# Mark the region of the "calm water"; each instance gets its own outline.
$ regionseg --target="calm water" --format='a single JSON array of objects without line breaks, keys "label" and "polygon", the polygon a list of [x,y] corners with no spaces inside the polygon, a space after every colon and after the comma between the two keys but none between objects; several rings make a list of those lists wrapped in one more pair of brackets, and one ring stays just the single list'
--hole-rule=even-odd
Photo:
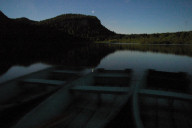
[{"label": "calm water", "polygon": [[50,67],[51,66],[46,64],[40,63],[35,63],[37,64],[33,64],[27,67],[21,66],[14,66],[10,68],[7,72],[0,77],[0,83],[1,83],[14,78],[28,74],[36,71]]},{"label": "calm water", "polygon": [[[123,69],[128,68],[133,69],[134,73],[139,77],[143,75],[143,72],[147,69],[154,69],[163,71],[178,72],[186,72],[192,75],[192,57],[186,56],[176,55],[163,53],[145,52],[138,51],[124,50],[119,50],[109,54],[108,55],[101,59],[100,63],[95,67],[94,68],[118,69]],[[41,63],[37,63],[31,65],[27,67],[19,66],[14,66],[12,67],[5,73],[0,77],[0,82],[2,83],[3,82],[14,78],[20,76],[42,69],[49,67],[50,65],[45,64]]]},{"label": "calm water", "polygon": [[102,60],[100,64],[96,67],[98,68],[115,69],[120,69],[131,68],[138,77],[142,76],[144,71],[148,69],[153,69],[162,71],[179,72],[186,72],[192,75],[192,58],[187,56],[174,55],[170,54],[157,53],[149,52],[132,51],[126,50],[117,51],[114,53],[110,54]]}]

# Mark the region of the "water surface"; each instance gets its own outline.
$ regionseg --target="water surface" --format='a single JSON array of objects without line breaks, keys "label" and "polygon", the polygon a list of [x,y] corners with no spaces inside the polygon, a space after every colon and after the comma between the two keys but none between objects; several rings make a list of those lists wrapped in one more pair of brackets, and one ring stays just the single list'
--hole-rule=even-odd
[{"label": "water surface", "polygon": [[13,79],[17,77],[19,77],[30,73],[44,69],[49,67],[51,66],[46,64],[40,63],[35,63],[37,64],[32,64],[32,65],[25,67],[27,66],[13,66],[4,74],[0,77],[0,83]]},{"label": "water surface", "polygon": [[133,71],[139,76],[142,76],[144,71],[145,71],[148,69],[153,69],[162,71],[175,72],[186,72],[192,75],[192,57],[177,55],[161,53],[147,52],[134,51],[126,50],[122,50],[118,51],[115,51],[117,52],[108,55],[107,57],[103,58],[101,62],[97,67],[98,68],[115,69],[113,70],[129,68],[134,70]]},{"label": "water surface", "polygon": [[[50,66],[60,65],[83,66],[89,68],[101,68],[112,69],[116,70],[128,68],[133,69],[134,72],[138,77],[143,76],[144,71],[148,69],[153,69],[162,71],[175,72],[186,72],[192,75],[192,45],[128,45],[106,44],[107,45],[96,44],[88,47],[76,49],[71,51],[67,53],[61,53],[60,57],[52,55],[52,57],[48,56],[47,57],[38,55],[39,59],[31,60],[34,58],[29,58],[29,62],[25,59],[20,62],[18,61],[19,65],[13,65],[7,68],[6,64],[11,64],[11,59],[5,62],[1,62],[5,68],[2,67],[1,69],[6,69],[1,71],[0,82],[1,83],[8,80],[33,72],[46,68]],[[17,66],[20,65],[25,65],[31,62],[30,66]],[[34,60],[38,60],[37,62]]]}]

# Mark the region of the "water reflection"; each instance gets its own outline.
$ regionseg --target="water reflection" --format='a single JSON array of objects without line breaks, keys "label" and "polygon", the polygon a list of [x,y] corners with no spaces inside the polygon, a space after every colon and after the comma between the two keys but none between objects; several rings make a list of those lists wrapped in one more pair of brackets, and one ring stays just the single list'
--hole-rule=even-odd
[{"label": "water reflection", "polygon": [[[116,50],[112,47],[108,47],[107,45],[97,44],[92,44],[94,45],[89,45],[85,47],[81,47],[77,48],[75,47],[71,49],[59,51],[54,53],[55,52],[50,51],[44,52],[46,51],[41,51],[43,52],[42,54],[34,52],[35,53],[26,53],[26,50],[23,54],[22,51],[19,54],[10,52],[8,55],[6,51],[5,53],[0,55],[0,82],[3,81],[13,78],[13,77],[12,77],[14,73],[11,74],[9,73],[8,76],[6,72],[13,72],[11,71],[13,70],[9,70],[13,68],[15,72],[24,72],[23,74],[27,73],[26,72],[30,73],[30,70],[34,70],[30,68],[31,67],[35,67],[40,70],[42,66],[39,66],[39,63],[43,63],[47,68],[47,65],[53,65],[51,66],[60,65],[71,66],[78,67],[85,66],[91,68],[89,67],[94,67],[98,65],[103,57],[104,57],[110,53],[114,52]],[[22,69],[15,68],[15,66],[20,68]],[[15,75],[19,73],[17,73],[13,76],[17,76]],[[29,67],[29,69],[25,68]],[[15,70],[18,69],[18,71]]]},{"label": "water reflection", "polygon": [[128,51],[122,50],[120,51],[116,51],[116,52],[109,55],[104,59],[101,62],[97,67],[98,68],[117,69],[122,69],[129,68],[133,69],[134,73],[138,76],[138,78],[142,76],[144,71],[148,69],[153,69],[162,71],[177,72],[186,72],[190,74],[192,74],[192,58],[187,56],[183,56],[168,54],[158,53],[148,52],[132,51],[126,50]]},{"label": "water reflection", "polygon": [[114,47],[119,50],[126,50],[141,51],[145,51],[145,52],[149,51],[157,53],[165,53],[179,55],[183,55],[192,56],[192,45],[162,45],[164,44],[158,45],[153,45],[145,44],[147,45],[133,44],[126,44],[128,45],[124,44],[124,45],[113,44],[110,46]]},{"label": "water reflection", "polygon": [[36,64],[31,65],[27,67],[21,66],[14,66],[9,69],[4,75],[0,77],[0,83],[1,83],[8,80],[21,76],[25,75],[26,74],[27,74],[43,69],[50,67],[50,65],[40,63],[36,63]]},{"label": "water reflection", "polygon": [[[192,54],[192,45],[147,45],[131,44],[127,45],[111,44],[92,44],[85,47],[76,48],[76,47],[72,48],[68,50],[61,50],[57,52],[47,51],[47,53],[24,53],[21,52],[18,54],[10,52],[9,54],[5,53],[0,55],[1,62],[0,63],[0,73],[1,77],[0,79],[4,81],[6,77],[10,79],[20,73],[24,74],[28,73],[33,70],[36,71],[36,69],[40,69],[44,66],[39,66],[40,63],[46,67],[49,65],[59,65],[74,66],[76,67],[81,66],[85,66],[91,68],[96,68],[119,69],[130,68],[134,69],[137,75],[143,75],[140,73],[147,69],[155,69],[165,71],[175,72],[179,71],[188,72],[191,74],[192,68],[191,69],[192,62],[191,58]],[[17,72],[16,74],[12,71]]]}]

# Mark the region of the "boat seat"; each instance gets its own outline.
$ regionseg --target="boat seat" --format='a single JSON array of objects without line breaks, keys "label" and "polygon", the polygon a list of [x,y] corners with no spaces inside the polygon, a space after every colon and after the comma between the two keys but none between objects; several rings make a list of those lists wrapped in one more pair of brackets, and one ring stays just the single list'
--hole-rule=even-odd
[{"label": "boat seat", "polygon": [[23,83],[18,85],[22,86],[24,84],[33,84],[44,85],[53,86],[62,85],[66,83],[65,81],[55,80],[40,79],[25,79],[20,82]]},{"label": "boat seat", "polygon": [[128,93],[130,89],[127,87],[112,87],[96,86],[75,86],[70,89],[71,91],[80,92],[96,93],[101,94],[124,94]]},{"label": "boat seat", "polygon": [[94,81],[95,85],[104,85],[119,86],[128,86],[130,82],[131,77],[127,75],[128,76],[122,75],[117,76],[119,75],[109,75],[101,74],[99,75],[94,76]]},{"label": "boat seat", "polygon": [[154,89],[158,88],[166,90],[170,90],[175,91],[184,92],[188,91],[190,83],[190,80],[188,78],[186,73],[180,72],[169,72],[150,70],[152,69],[148,70],[147,80],[147,84],[148,88]]},{"label": "boat seat", "polygon": [[78,78],[80,76],[81,76],[79,72],[73,71],[58,70],[53,70],[55,71],[52,71],[49,78],[51,79],[58,80],[64,80]]},{"label": "boat seat", "polygon": [[192,101],[192,95],[183,93],[170,92],[166,91],[160,91],[154,90],[144,89],[140,89],[139,94],[141,95],[156,96],[161,97],[174,99],[183,100],[188,100]]},{"label": "boat seat", "polygon": [[132,71],[131,69],[121,70],[112,70],[98,69],[97,72],[94,77],[94,84],[97,85],[101,85],[106,86],[110,85],[111,86],[115,86],[119,87],[120,86],[124,86],[126,87],[130,85],[130,83],[132,75]]},{"label": "boat seat", "polygon": [[51,72],[56,73],[65,73],[63,74],[67,73],[71,74],[69,73],[74,74],[78,74],[79,72],[80,71],[76,71],[66,70],[55,70]]}]

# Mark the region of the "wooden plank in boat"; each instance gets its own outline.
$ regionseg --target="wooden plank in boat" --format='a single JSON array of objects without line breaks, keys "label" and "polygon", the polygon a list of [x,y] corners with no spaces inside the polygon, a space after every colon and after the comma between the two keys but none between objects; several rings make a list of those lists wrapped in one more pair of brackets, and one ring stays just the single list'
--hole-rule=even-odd
[{"label": "wooden plank in boat", "polygon": [[127,87],[111,87],[97,86],[76,86],[70,89],[73,91],[79,91],[84,92],[95,93],[110,94],[124,94],[128,93],[130,89]]},{"label": "wooden plank in boat", "polygon": [[72,98],[71,94],[68,89],[70,85],[66,85],[66,86],[62,88],[56,93],[55,93],[47,99],[34,109],[30,112],[28,113],[18,122],[17,123],[14,128],[27,128],[36,127],[40,125],[41,124],[46,123],[46,121],[50,120],[55,117],[62,113],[69,105],[73,100],[73,96]]},{"label": "wooden plank in boat", "polygon": [[112,77],[119,78],[124,77],[128,77],[130,76],[126,73],[98,73],[94,76],[97,77]]},{"label": "wooden plank in boat", "polygon": [[57,73],[65,73],[63,74],[67,73],[71,73],[76,74],[80,72],[78,71],[66,70],[55,70],[52,72]]},{"label": "wooden plank in boat", "polygon": [[76,109],[73,111],[68,111],[62,115],[55,118],[51,120],[50,119],[48,123],[47,121],[47,123],[37,127],[35,128],[58,128],[62,127],[64,128],[68,126],[70,121],[74,119],[72,118],[75,118],[77,114],[78,115],[80,112],[80,110]]},{"label": "wooden plank in boat", "polygon": [[81,76],[81,75],[78,71],[77,73],[72,71],[59,70],[56,70],[52,71],[49,77],[50,79],[57,80],[74,80],[72,79],[77,78]]},{"label": "wooden plank in boat", "polygon": [[53,74],[65,77],[71,77],[80,76],[80,72],[74,71],[58,70],[54,70],[53,72],[52,70],[52,74]]},{"label": "wooden plank in boat", "polygon": [[[177,101],[173,103],[174,107],[174,112],[173,116],[175,125],[177,126],[175,127],[182,128],[191,128],[189,125],[188,120],[186,114],[187,113],[183,113],[183,108],[184,110],[183,106],[184,108],[182,101]],[[181,110],[178,109],[179,107],[180,109]],[[191,123],[191,120],[190,121]]]},{"label": "wooden plank in boat", "polygon": [[110,115],[110,112],[114,109],[113,102],[114,101],[116,97],[113,96],[112,99],[112,101],[107,103],[105,102],[101,102],[103,103],[99,105],[97,109],[95,109],[95,113],[93,115],[87,123],[85,127],[86,128],[93,128],[97,127],[100,128],[103,124],[107,124],[105,123],[107,122]]},{"label": "wooden plank in boat", "polygon": [[113,85],[118,86],[129,86],[130,81],[131,77],[127,76],[104,76],[106,77],[102,76],[95,76],[94,79],[95,85],[106,85],[115,86]]},{"label": "wooden plank in boat", "polygon": [[159,96],[160,97],[170,98],[182,100],[192,100],[192,95],[181,93],[172,92],[164,91],[153,90],[145,89],[140,89],[139,92],[141,95]]},{"label": "wooden plank in boat", "polygon": [[85,105],[85,106],[89,103],[86,101],[80,101],[78,100],[77,102],[73,102],[65,111],[64,113],[60,113],[62,114],[58,116],[53,118],[54,119],[49,120],[45,123],[36,128],[58,128],[63,127],[61,128],[65,127],[65,128],[69,126],[71,123],[76,117],[78,115],[83,111],[81,107],[80,109],[79,106],[77,109],[78,104]]},{"label": "wooden plank in boat", "polygon": [[94,112],[94,110],[87,109],[83,109],[82,107],[82,111],[77,115],[76,116],[74,120],[73,120],[67,128],[83,128],[89,120],[93,114]]},{"label": "wooden plank in boat", "polygon": [[115,86],[128,86],[130,82],[131,78],[131,72],[132,74],[131,70],[128,69],[124,71],[120,70],[110,70],[98,69],[94,76],[94,81],[95,85],[100,85]]},{"label": "wooden plank in boat", "polygon": [[132,73],[132,69],[118,70],[107,70],[103,68],[98,68],[96,71],[99,73]]},{"label": "wooden plank in boat", "polygon": [[145,97],[139,97],[139,104],[140,114],[143,124],[146,128],[153,128],[157,127],[157,98],[153,97],[149,97],[147,96]]},{"label": "wooden plank in boat", "polygon": [[167,99],[161,98],[157,98],[157,117],[158,115],[157,120],[157,127],[160,128],[172,128],[173,126],[172,115],[173,117],[172,110],[172,104],[166,103],[170,101],[167,101]]},{"label": "wooden plank in boat", "polygon": [[[78,100],[77,102],[80,102],[76,104],[74,109],[77,110],[75,109],[79,109],[81,110],[79,114],[77,114],[73,120],[68,123],[70,124],[64,127],[69,128],[81,128],[85,127],[85,126],[90,119],[97,109],[98,108],[97,105],[97,101],[98,101],[96,97],[94,96],[96,95],[89,95],[89,98],[88,99],[84,99],[85,97],[81,100],[80,101]],[[85,102],[85,104],[82,104],[82,102]]]},{"label": "wooden plank in boat", "polygon": [[[190,128],[192,128],[192,114],[191,116],[192,110],[192,103],[190,102],[186,102],[188,103],[183,104],[183,108],[187,113],[186,112],[186,117],[188,117],[187,120],[187,122]],[[182,102],[184,102],[183,100]],[[181,102],[181,101],[180,100],[180,102]]]},{"label": "wooden plank in boat", "polygon": [[[84,127],[87,128],[100,128],[104,127],[108,123],[116,116],[122,107],[127,101],[127,96],[123,96],[123,97],[121,96],[113,95],[113,98],[109,101],[111,102],[105,102],[104,99],[102,99],[103,101],[102,103],[91,118],[90,119],[86,126]],[[106,97],[105,95],[107,94],[104,94],[103,97],[104,98]]]},{"label": "wooden plank in boat", "polygon": [[177,91],[183,92],[187,92],[189,88],[190,80],[188,79],[188,75],[186,73],[180,72],[167,72],[151,70],[148,70],[147,81],[147,86],[150,88],[161,88],[161,89]]},{"label": "wooden plank in boat", "polygon": [[[40,79],[25,79],[20,82],[25,83],[33,84],[44,85],[52,85],[50,86],[57,85],[62,85],[66,83],[65,81],[54,80]],[[20,85],[22,85],[21,83]]]}]

